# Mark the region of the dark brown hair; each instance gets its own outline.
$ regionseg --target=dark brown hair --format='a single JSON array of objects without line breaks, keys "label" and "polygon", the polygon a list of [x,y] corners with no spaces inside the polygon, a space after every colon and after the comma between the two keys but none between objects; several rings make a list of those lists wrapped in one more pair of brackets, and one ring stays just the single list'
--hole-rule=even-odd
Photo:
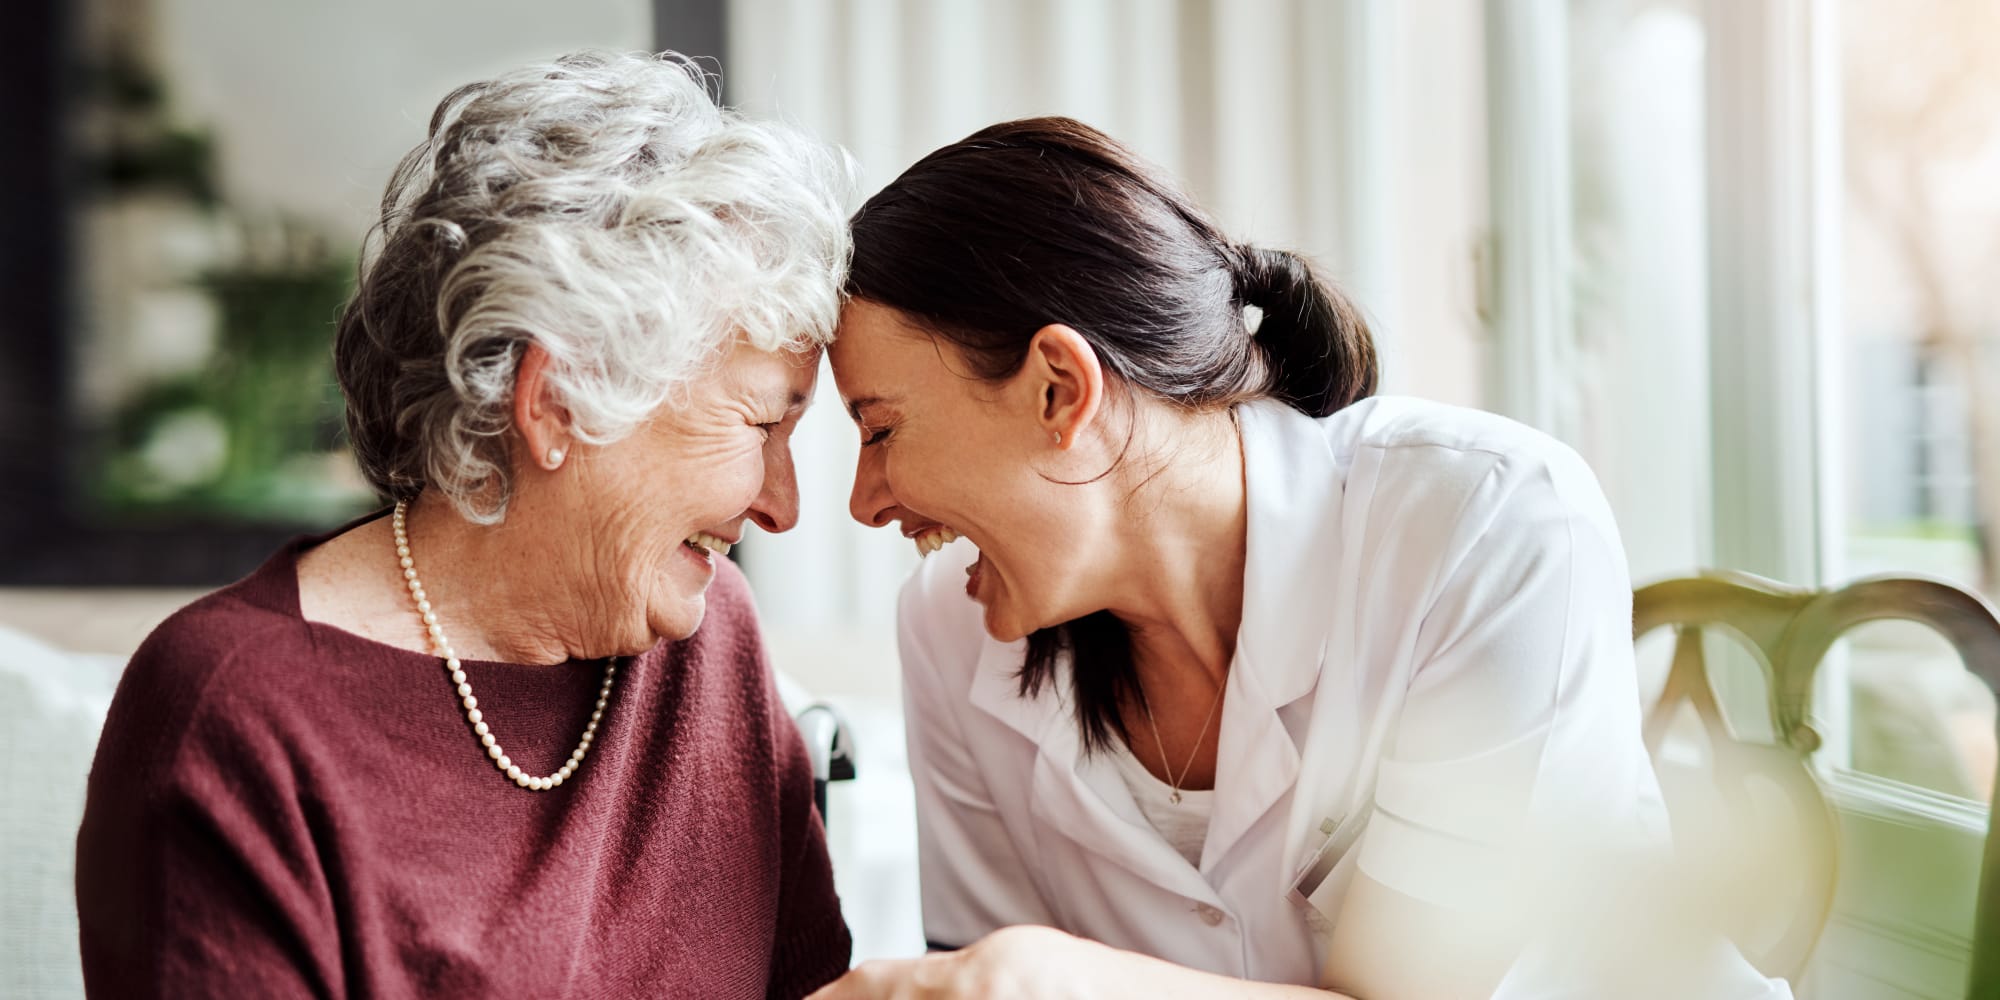
[{"label": "dark brown hair", "polygon": [[[1375,393],[1378,371],[1372,338],[1358,308],[1291,252],[1233,244],[1175,184],[1110,137],[1073,119],[1039,117],[995,125],[929,154],[865,203],[853,218],[854,257],[847,285],[848,294],[899,310],[957,347],[983,379],[1004,379],[1020,369],[1034,333],[1053,322],[1072,326],[1090,345],[1118,385],[1179,406],[1208,411],[1268,395],[1319,418]],[[1051,679],[1062,649],[1090,668],[1071,670],[1078,719],[1087,749],[1104,749],[1126,735],[1119,707],[1136,694],[1137,679],[1127,627],[1107,610],[1031,634],[1020,680],[1022,696],[1032,696]],[[1256,305],[1264,315],[1253,337],[1243,307]]]}]

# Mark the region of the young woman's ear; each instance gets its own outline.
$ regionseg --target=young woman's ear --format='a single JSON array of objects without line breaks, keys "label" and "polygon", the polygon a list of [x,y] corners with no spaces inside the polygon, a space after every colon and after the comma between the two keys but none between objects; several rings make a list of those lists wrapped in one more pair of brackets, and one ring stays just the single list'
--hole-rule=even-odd
[{"label": "young woman's ear", "polygon": [[1075,329],[1061,324],[1052,324],[1037,331],[1031,341],[1022,374],[1036,399],[1036,426],[1055,448],[1068,448],[1090,428],[1100,411],[1104,393],[1104,371],[1094,349]]}]

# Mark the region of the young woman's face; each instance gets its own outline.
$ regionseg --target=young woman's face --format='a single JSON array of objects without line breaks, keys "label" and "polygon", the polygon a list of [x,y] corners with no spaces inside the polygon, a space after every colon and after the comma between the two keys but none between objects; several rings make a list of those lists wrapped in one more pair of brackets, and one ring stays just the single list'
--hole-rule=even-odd
[{"label": "young woman's face", "polygon": [[1100,609],[1090,597],[1101,585],[1088,572],[1105,520],[1097,511],[1099,489],[1051,481],[1090,478],[1091,472],[1076,476],[1044,423],[1047,400],[1039,367],[1027,363],[1017,375],[996,383],[976,378],[966,358],[947,341],[932,336],[889,307],[856,298],[844,309],[838,337],[828,353],[837,385],[863,439],[850,506],[854,518],[875,528],[896,524],[926,555],[954,535],[971,540],[981,555],[968,571],[967,593],[984,608],[986,631],[1006,642]]}]

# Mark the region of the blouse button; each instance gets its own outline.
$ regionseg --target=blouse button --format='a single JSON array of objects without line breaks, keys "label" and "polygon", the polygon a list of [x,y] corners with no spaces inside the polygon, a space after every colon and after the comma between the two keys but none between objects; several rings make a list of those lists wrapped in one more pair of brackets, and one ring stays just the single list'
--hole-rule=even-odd
[{"label": "blouse button", "polygon": [[1217,926],[1223,921],[1225,914],[1218,908],[1210,904],[1202,903],[1195,906],[1195,911],[1203,922],[1211,927]]}]

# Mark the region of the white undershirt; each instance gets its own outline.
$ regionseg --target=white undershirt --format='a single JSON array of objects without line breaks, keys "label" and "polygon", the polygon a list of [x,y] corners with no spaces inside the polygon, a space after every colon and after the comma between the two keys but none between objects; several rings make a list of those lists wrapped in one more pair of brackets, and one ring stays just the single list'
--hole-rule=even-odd
[{"label": "white undershirt", "polygon": [[1173,787],[1150,773],[1126,747],[1119,747],[1115,755],[1115,761],[1122,778],[1148,822],[1189,864],[1198,868],[1212,809],[1214,791],[1181,789],[1179,805],[1171,802]]}]

